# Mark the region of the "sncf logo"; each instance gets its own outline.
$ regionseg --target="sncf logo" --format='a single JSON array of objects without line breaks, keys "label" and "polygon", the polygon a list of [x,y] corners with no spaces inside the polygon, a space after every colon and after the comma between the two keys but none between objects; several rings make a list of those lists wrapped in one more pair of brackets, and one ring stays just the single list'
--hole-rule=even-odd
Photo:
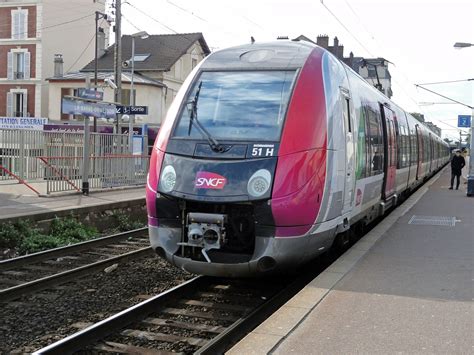
[{"label": "sncf logo", "polygon": [[199,189],[223,189],[227,181],[225,177],[215,173],[201,171],[196,174],[195,187]]}]

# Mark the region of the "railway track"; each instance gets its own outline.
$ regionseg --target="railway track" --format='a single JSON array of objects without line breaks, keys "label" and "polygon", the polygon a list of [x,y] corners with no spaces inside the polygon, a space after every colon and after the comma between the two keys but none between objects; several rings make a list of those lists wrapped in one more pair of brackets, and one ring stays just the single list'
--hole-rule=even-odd
[{"label": "railway track", "polygon": [[145,301],[84,329],[66,338],[37,351],[36,354],[89,353],[129,353],[152,354],[181,353],[213,354],[222,353],[271,314],[295,294],[328,265],[328,261],[314,265],[313,271],[306,270],[303,276],[274,279],[247,280],[223,279],[200,276],[190,280],[174,288],[153,297],[144,296]]},{"label": "railway track", "polygon": [[117,263],[139,258],[153,253],[148,243],[147,228],[138,229],[68,246],[57,248],[50,250],[3,261],[0,262],[0,303],[11,301],[27,294],[56,286],[74,280],[79,277],[100,270]]}]

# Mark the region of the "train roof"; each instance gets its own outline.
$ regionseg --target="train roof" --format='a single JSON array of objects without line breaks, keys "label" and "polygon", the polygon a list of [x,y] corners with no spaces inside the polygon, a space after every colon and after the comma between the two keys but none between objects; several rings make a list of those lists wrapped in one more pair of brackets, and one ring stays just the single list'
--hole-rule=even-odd
[{"label": "train roof", "polygon": [[[215,70],[224,68],[228,70],[257,69],[296,69],[302,67],[312,50],[319,47],[307,42],[297,41],[275,41],[264,43],[256,43],[227,48],[214,52],[206,58],[201,68],[204,70]],[[325,50],[321,48],[321,54]]]}]

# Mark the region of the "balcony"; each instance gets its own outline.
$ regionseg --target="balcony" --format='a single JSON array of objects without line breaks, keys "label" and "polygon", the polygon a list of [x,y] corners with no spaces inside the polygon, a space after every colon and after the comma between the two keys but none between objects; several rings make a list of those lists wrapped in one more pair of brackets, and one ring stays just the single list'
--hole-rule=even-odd
[{"label": "balcony", "polygon": [[25,78],[25,73],[23,72],[14,72],[14,77],[13,75],[14,80],[21,80]]}]

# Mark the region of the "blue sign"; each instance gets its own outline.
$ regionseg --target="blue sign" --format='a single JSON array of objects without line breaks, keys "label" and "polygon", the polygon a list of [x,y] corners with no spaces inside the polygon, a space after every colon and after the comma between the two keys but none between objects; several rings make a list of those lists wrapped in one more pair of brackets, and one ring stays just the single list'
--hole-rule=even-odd
[{"label": "blue sign", "polygon": [[62,101],[61,113],[66,114],[80,115],[101,118],[116,118],[116,111],[115,105],[111,104],[99,103],[95,103],[87,102],[79,100],[75,100],[67,98],[63,98]]},{"label": "blue sign", "polygon": [[471,127],[471,116],[469,115],[458,115],[458,127],[469,128]]},{"label": "blue sign", "polygon": [[116,108],[116,112],[117,114],[140,115],[147,115],[148,113],[148,106],[121,106],[117,105]]},{"label": "blue sign", "polygon": [[90,99],[102,101],[104,93],[100,91],[98,91],[91,89],[79,88],[77,92],[79,98]]}]

